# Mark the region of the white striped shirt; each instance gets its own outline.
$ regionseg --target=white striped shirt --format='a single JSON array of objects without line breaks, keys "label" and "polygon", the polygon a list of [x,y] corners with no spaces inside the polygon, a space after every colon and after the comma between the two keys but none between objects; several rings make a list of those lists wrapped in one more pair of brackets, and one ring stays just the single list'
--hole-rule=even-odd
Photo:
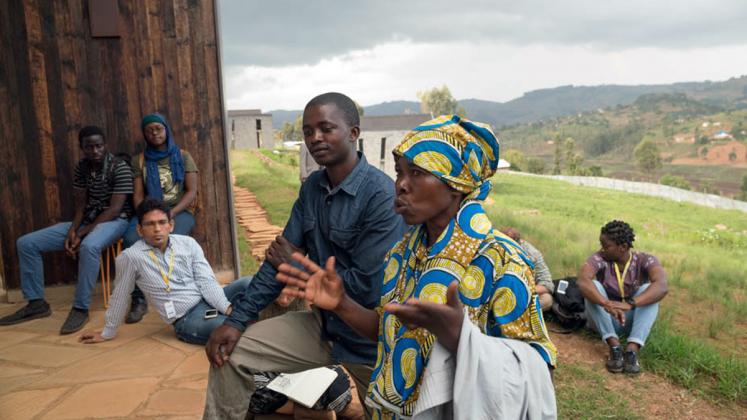
[{"label": "white striped shirt", "polygon": [[[126,315],[130,304],[130,296],[136,284],[143,291],[151,308],[155,308],[164,321],[171,324],[183,316],[203,299],[214,308],[225,314],[230,304],[217,280],[198,243],[189,236],[171,234],[165,253],[151,246],[141,239],[117,257],[115,287],[105,318],[105,327],[101,335],[107,339],[113,338]],[[170,293],[167,288],[161,273],[168,274],[172,252],[173,254],[173,271],[169,279]],[[170,319],[167,315],[164,305],[169,301],[173,301],[176,315]],[[151,251],[155,255],[160,267],[152,260]]]}]

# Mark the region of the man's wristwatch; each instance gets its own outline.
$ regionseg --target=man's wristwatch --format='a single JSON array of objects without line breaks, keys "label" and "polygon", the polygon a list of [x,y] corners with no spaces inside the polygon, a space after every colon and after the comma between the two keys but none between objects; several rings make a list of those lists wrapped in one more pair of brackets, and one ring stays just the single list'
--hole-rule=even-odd
[{"label": "man's wristwatch", "polygon": [[632,308],[633,309],[637,308],[636,307],[636,303],[634,297],[627,297],[626,299],[625,297],[625,302],[629,304]]}]

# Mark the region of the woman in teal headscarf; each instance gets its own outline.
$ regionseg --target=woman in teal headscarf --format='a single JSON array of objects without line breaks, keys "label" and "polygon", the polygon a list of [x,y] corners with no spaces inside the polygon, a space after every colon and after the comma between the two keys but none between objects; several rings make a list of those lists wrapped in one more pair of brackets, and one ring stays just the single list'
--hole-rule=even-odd
[{"label": "woman in teal headscarf", "polygon": [[[194,216],[198,183],[198,174],[197,167],[189,152],[178,147],[174,140],[171,127],[162,115],[155,113],[144,116],[141,122],[141,128],[146,147],[144,153],[137,155],[132,161],[134,191],[133,196],[133,203],[136,208],[146,196],[161,199],[171,208],[171,215],[174,221],[174,234],[190,235],[195,223]],[[143,293],[136,287],[132,295],[131,310],[125,322],[131,323],[138,322],[146,312],[147,306]],[[137,218],[133,218],[128,229],[123,238],[123,245],[126,249],[140,239],[136,230]]]},{"label": "woman in teal headscarf", "polygon": [[[555,404],[548,371],[556,362],[556,350],[547,333],[535,288],[531,263],[517,243],[494,228],[481,205],[491,189],[490,179],[496,171],[499,157],[498,141],[488,127],[456,116],[442,116],[421,125],[408,134],[393,152],[397,171],[395,209],[412,228],[387,255],[379,305],[371,311],[348,298],[331,260],[323,270],[301,255],[294,256],[306,271],[282,264],[277,279],[298,289],[286,288],[283,293],[304,298],[318,307],[333,311],[360,334],[378,342],[378,356],[369,387],[366,403],[373,408],[376,418],[408,418],[416,414],[422,384],[436,343],[458,358],[456,376],[471,363],[467,353],[477,359],[486,353],[498,354],[498,360],[488,360],[484,369],[496,368],[488,380],[502,381],[506,393],[478,398],[482,384],[476,384],[473,401],[454,394],[454,417],[469,418],[484,407],[489,413],[527,416],[529,412],[542,417],[553,417]],[[511,347],[495,337],[519,339],[525,343],[510,352],[529,366],[508,375],[504,369],[515,358],[493,350]],[[530,395],[538,404],[527,408],[513,391],[531,393],[530,389],[544,395]],[[429,401],[433,393],[433,384],[444,386],[438,380],[429,382]],[[490,348],[487,353],[476,348],[478,341]]]}]

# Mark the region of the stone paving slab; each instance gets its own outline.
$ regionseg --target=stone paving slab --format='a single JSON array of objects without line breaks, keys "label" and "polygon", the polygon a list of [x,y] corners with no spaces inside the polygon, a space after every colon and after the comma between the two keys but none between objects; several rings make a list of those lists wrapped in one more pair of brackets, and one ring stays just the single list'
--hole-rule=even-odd
[{"label": "stone paving slab", "polygon": [[0,363],[0,378],[6,378],[20,376],[27,376],[41,373],[45,373],[43,369],[29,368],[15,366],[11,364],[5,363]]},{"label": "stone paving slab", "polygon": [[53,402],[70,389],[66,387],[60,387],[43,390],[20,391],[8,394],[0,398],[0,418],[7,419],[20,420],[31,419],[43,411]]},{"label": "stone paving slab", "polygon": [[101,352],[101,349],[97,350],[92,348],[60,346],[30,342],[23,343],[0,350],[0,360],[8,361],[43,367],[62,367],[83,359],[88,359]]},{"label": "stone paving slab", "polygon": [[178,389],[167,389],[156,392],[150,399],[146,408],[138,413],[138,415],[147,416],[155,416],[175,413],[185,415],[200,416],[204,408],[205,400],[205,392],[202,390]]},{"label": "stone paving slab", "polygon": [[132,379],[101,382],[82,386],[69,395],[59,404],[44,415],[42,419],[66,419],[124,417],[131,416],[134,412],[151,393],[158,384],[158,378],[138,378]]},{"label": "stone paving slab", "polygon": [[[12,392],[14,391],[27,389],[35,383],[45,378],[48,374],[44,373],[40,373],[38,374],[21,375],[17,376],[7,377],[0,378],[0,395]],[[4,418],[1,415],[0,418]]]},{"label": "stone paving slab", "polygon": [[[174,351],[168,346],[146,337],[129,343],[99,355],[70,364],[49,377],[41,381],[38,385],[50,385],[93,382],[110,379],[120,379],[146,377],[166,377],[186,357],[182,354]],[[86,345],[80,344],[80,346],[92,347],[96,345]]]},{"label": "stone paving slab", "polygon": [[37,337],[40,335],[34,333],[19,331],[6,331],[2,336],[2,342],[0,342],[0,349],[1,349],[15,345],[35,337]]}]

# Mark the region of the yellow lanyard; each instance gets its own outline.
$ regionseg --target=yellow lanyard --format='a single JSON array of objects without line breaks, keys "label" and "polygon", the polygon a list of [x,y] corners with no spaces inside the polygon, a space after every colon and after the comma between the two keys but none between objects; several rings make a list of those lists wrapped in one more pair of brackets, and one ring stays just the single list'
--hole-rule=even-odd
[{"label": "yellow lanyard", "polygon": [[154,252],[151,250],[149,253],[153,261],[158,267],[164,282],[166,285],[166,291],[169,292],[171,291],[170,286],[170,278],[172,274],[173,270],[174,262],[174,251],[172,250],[168,268],[168,274],[165,273],[162,268]]},{"label": "yellow lanyard", "polygon": [[618,265],[617,263],[613,263],[618,282],[620,294],[622,299],[626,298],[625,297],[624,292],[624,280],[631,263],[632,259],[632,251],[629,255],[628,260],[624,267],[623,272],[621,277]]}]

